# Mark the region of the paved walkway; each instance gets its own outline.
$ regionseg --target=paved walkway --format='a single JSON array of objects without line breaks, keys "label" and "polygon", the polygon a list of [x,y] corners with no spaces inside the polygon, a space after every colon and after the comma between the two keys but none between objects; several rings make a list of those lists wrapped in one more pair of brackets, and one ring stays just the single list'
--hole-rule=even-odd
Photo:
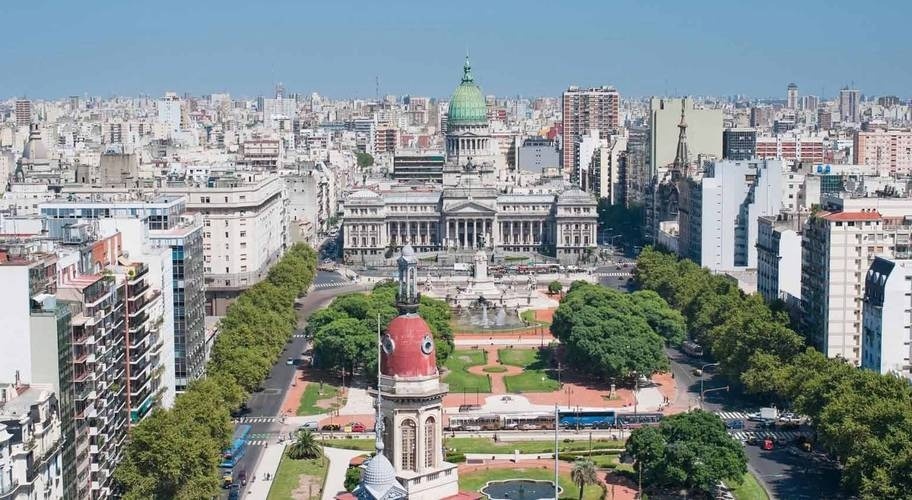
[{"label": "paved walkway", "polygon": [[269,490],[272,485],[272,480],[265,480],[265,474],[268,473],[273,477],[275,476],[285,448],[286,444],[274,444],[265,448],[262,453],[259,461],[254,470],[248,472],[248,483],[245,489],[242,490],[242,498],[250,500],[259,500],[267,498]]},{"label": "paved walkway", "polygon": [[[507,392],[504,380],[504,377],[508,375],[517,375],[522,373],[522,367],[514,366],[498,363],[498,348],[494,346],[485,346],[487,364],[483,365],[476,365],[468,368],[468,372],[484,376],[488,374],[491,384],[491,392],[495,394],[504,394]],[[496,372],[488,373],[483,370],[489,367],[500,367],[506,369],[504,372]]]},{"label": "paved walkway", "polygon": [[[361,451],[324,447],[324,454],[329,460],[329,466],[325,482],[323,488],[322,500],[333,500],[337,493],[345,490],[344,484],[346,472],[352,458],[362,455],[367,455],[368,453]],[[267,498],[265,496],[257,498]]]},{"label": "paved walkway", "polygon": [[366,388],[362,387],[349,387],[347,390],[347,397],[345,405],[339,411],[339,415],[351,415],[372,414],[374,411],[374,397],[369,394]]}]

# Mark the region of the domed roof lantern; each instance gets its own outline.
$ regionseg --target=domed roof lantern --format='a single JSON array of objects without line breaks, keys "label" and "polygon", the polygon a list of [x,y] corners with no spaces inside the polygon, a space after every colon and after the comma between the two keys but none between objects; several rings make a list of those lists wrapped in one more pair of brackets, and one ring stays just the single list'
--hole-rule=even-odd
[{"label": "domed roof lantern", "polygon": [[402,314],[414,313],[417,310],[420,297],[418,293],[417,258],[414,249],[409,243],[402,248],[400,256],[397,260],[398,266],[398,275],[399,287],[397,299],[397,304]]},{"label": "domed roof lantern", "polygon": [[464,66],[464,74],[462,79],[462,83],[471,83],[474,81],[471,72],[471,66],[468,54],[466,56]]}]

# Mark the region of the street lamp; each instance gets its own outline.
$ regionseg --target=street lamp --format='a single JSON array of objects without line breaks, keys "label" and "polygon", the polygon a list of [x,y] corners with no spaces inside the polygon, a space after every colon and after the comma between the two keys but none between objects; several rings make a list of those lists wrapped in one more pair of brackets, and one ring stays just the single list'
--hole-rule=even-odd
[{"label": "street lamp", "polygon": [[702,409],[702,402],[703,398],[702,398],[704,383],[704,370],[708,367],[713,366],[717,366],[720,364],[717,362],[713,363],[708,363],[702,366],[700,370],[701,393],[700,404],[700,409]]},{"label": "street lamp", "polygon": [[701,390],[700,401],[700,408],[702,411],[702,405],[704,398],[705,394],[711,392],[721,391],[723,390],[727,392],[729,391],[729,386],[723,386],[725,387],[721,387],[704,390]]}]

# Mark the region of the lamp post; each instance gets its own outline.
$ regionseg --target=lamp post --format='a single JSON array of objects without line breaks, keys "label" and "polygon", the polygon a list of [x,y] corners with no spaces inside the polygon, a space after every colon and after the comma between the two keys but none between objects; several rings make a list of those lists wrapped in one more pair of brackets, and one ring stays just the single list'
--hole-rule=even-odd
[{"label": "lamp post", "polygon": [[717,362],[713,363],[709,363],[702,366],[700,370],[700,377],[701,389],[700,391],[701,397],[700,396],[699,406],[702,411],[703,396],[704,378],[704,370],[708,367],[713,366],[717,366],[720,364]]},{"label": "lamp post", "polygon": [[713,388],[711,389],[701,390],[700,399],[700,408],[702,411],[702,406],[705,394],[711,392],[721,391],[723,390],[727,392],[728,390],[729,392],[729,386],[725,386],[723,387]]}]

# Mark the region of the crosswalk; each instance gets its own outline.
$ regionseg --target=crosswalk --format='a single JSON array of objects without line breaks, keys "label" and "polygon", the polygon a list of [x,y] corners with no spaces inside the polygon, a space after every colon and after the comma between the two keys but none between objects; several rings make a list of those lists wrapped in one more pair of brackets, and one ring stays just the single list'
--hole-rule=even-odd
[{"label": "crosswalk", "polygon": [[241,424],[248,423],[246,424],[259,423],[273,423],[277,421],[277,417],[272,416],[272,417],[267,416],[263,417],[241,417],[233,419],[232,422],[236,424]]},{"label": "crosswalk", "polygon": [[772,438],[777,441],[790,441],[796,439],[800,436],[810,437],[810,433],[805,431],[738,431],[734,432],[731,432],[732,437],[741,441],[746,441],[751,438],[764,439],[768,437]]},{"label": "crosswalk", "polygon": [[633,276],[633,272],[603,272],[599,273],[596,273],[595,276],[600,278],[613,277],[629,277]]},{"label": "crosswalk", "polygon": [[263,439],[257,439],[253,440],[247,440],[247,445],[250,446],[266,446],[269,442],[269,440]]},{"label": "crosswalk", "polygon": [[355,285],[355,282],[345,281],[335,281],[333,282],[327,282],[315,284],[314,287],[316,289],[324,289],[337,288],[346,286]]},{"label": "crosswalk", "polygon": [[305,338],[306,336],[305,334],[301,333],[297,333],[293,335],[293,338]]},{"label": "crosswalk", "polygon": [[719,417],[724,420],[748,420],[749,414],[741,412],[728,412],[724,411],[722,412],[715,412]]}]

